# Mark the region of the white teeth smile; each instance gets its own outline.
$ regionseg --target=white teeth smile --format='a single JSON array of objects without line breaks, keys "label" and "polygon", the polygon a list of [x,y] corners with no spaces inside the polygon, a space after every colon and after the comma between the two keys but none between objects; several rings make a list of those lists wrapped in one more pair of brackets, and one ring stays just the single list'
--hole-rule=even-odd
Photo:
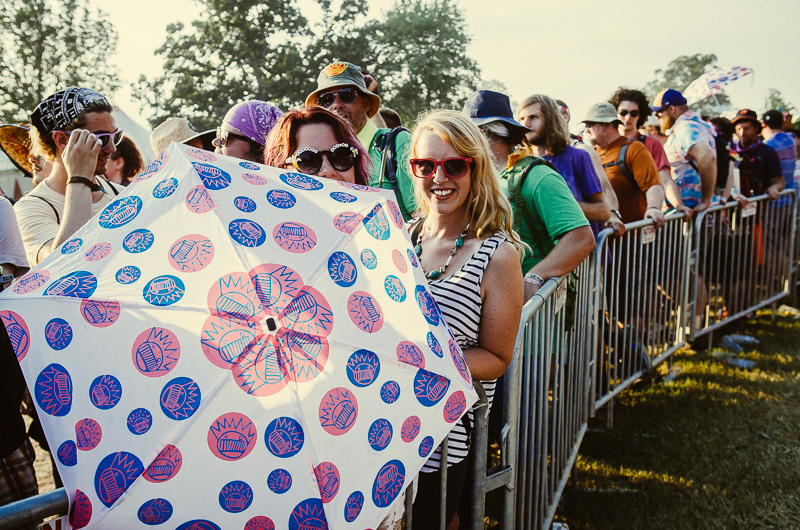
[{"label": "white teeth smile", "polygon": [[453,191],[454,190],[433,190],[433,193],[436,195],[441,197],[444,196],[451,194]]}]

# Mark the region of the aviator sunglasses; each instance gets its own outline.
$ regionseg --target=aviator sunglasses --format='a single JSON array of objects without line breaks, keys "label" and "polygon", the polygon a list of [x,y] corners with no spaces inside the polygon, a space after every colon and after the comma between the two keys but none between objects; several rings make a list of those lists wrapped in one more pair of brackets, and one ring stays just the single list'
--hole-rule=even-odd
[{"label": "aviator sunglasses", "polygon": [[324,151],[320,151],[311,147],[306,147],[299,150],[293,155],[287,159],[286,164],[292,164],[299,172],[311,175],[317,174],[321,170],[323,159],[323,155],[327,156],[329,164],[337,171],[349,171],[354,165],[357,157],[359,153],[357,149],[346,143],[341,143],[333,146],[330,150]]},{"label": "aviator sunglasses", "polygon": [[409,161],[411,165],[413,174],[419,178],[430,178],[435,175],[437,167],[441,166],[445,175],[451,178],[459,178],[465,176],[468,172],[469,166],[474,160],[469,157],[455,157],[442,160],[437,160],[421,158],[416,158]]},{"label": "aviator sunglasses", "polygon": [[322,94],[318,97],[318,102],[320,106],[327,108],[333,105],[336,97],[338,96],[341,102],[346,104],[350,104],[355,102],[358,96],[358,92],[352,88],[346,88],[338,91],[333,91]]},{"label": "aviator sunglasses", "polygon": [[634,109],[629,111],[627,109],[623,109],[618,111],[618,114],[623,117],[625,117],[629,112],[631,116],[631,117],[636,118],[639,116],[639,110]]},{"label": "aviator sunglasses", "polygon": [[[117,129],[116,131],[109,133],[91,133],[96,135],[96,139],[101,140],[101,149],[106,149],[111,141],[115,147],[116,146],[119,145],[123,137],[124,129]],[[62,130],[59,132],[63,132],[69,136],[75,131],[68,131]]]}]

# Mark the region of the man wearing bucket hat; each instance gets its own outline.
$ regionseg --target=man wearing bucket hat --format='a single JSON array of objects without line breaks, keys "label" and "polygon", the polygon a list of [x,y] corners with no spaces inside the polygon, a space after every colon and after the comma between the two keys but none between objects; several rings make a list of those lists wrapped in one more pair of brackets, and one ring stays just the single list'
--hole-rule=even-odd
[{"label": "man wearing bucket hat", "polygon": [[525,299],[532,297],[547,279],[567,274],[576,268],[595,247],[595,240],[588,222],[565,181],[550,164],[541,158],[521,155],[514,152],[514,147],[531,130],[514,120],[508,95],[488,90],[480,90],[473,93],[466,102],[463,111],[487,136],[496,161],[502,169],[500,176],[501,185],[506,188],[514,214],[514,225],[521,238],[532,248],[522,259],[525,284]]},{"label": "man wearing bucket hat", "polygon": [[[784,179],[781,169],[779,156],[775,150],[763,142],[760,135],[761,131],[761,124],[756,113],[749,109],[741,109],[732,121],[740,141],[733,143],[732,150],[736,165],[739,170],[740,192],[747,198],[763,194],[767,194],[770,199],[777,199],[779,193],[784,187]],[[734,190],[733,197],[738,191]]]},{"label": "man wearing bucket hat", "polygon": [[654,219],[658,228],[664,223],[664,216],[660,209],[664,199],[664,190],[661,184],[655,162],[643,144],[620,135],[618,128],[620,122],[615,107],[606,101],[591,107],[583,121],[586,127],[584,138],[589,140],[596,148],[606,173],[618,198],[623,222],[629,223],[646,218]]},{"label": "man wearing bucket hat", "polygon": [[664,147],[671,169],[672,178],[678,185],[684,205],[697,213],[710,207],[717,181],[716,151],[713,128],[702,120],[700,116],[689,109],[686,99],[680,91],[669,88],[658,93],[651,107],[659,121],[662,133],[669,134]]},{"label": "man wearing bucket hat", "polygon": [[367,89],[365,79],[359,68],[349,62],[335,62],[326,66],[320,73],[317,80],[317,89],[306,98],[306,105],[318,105],[335,112],[350,123],[364,147],[368,150],[372,164],[369,186],[394,190],[403,218],[408,221],[417,208],[415,200],[408,160],[408,148],[411,136],[407,130],[401,127],[393,129],[380,129],[371,120],[378,112],[381,102],[380,97]]}]

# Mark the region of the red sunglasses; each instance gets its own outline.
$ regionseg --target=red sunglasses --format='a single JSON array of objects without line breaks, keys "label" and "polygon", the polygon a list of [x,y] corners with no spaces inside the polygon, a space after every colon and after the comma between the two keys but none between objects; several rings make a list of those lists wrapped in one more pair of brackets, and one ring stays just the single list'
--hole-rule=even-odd
[{"label": "red sunglasses", "polygon": [[437,167],[441,166],[445,175],[451,178],[459,178],[465,176],[468,172],[469,166],[474,160],[469,157],[455,157],[442,160],[437,160],[421,158],[409,159],[414,175],[419,178],[432,178],[436,172]]}]

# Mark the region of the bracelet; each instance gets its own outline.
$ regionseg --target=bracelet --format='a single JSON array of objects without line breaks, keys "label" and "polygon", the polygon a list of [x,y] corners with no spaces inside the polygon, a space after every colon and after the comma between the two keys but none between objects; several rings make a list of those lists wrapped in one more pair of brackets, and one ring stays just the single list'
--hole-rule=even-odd
[{"label": "bracelet", "polygon": [[540,276],[534,273],[528,272],[530,273],[525,274],[524,279],[525,282],[530,283],[540,288],[544,283],[544,279]]},{"label": "bracelet", "polygon": [[68,184],[73,184],[77,183],[86,185],[93,192],[103,190],[99,183],[94,183],[89,179],[84,177],[78,176],[73,176],[68,179]]},{"label": "bracelet", "polygon": [[621,220],[621,213],[619,210],[611,209],[610,208],[610,212],[614,214],[617,218]]}]

